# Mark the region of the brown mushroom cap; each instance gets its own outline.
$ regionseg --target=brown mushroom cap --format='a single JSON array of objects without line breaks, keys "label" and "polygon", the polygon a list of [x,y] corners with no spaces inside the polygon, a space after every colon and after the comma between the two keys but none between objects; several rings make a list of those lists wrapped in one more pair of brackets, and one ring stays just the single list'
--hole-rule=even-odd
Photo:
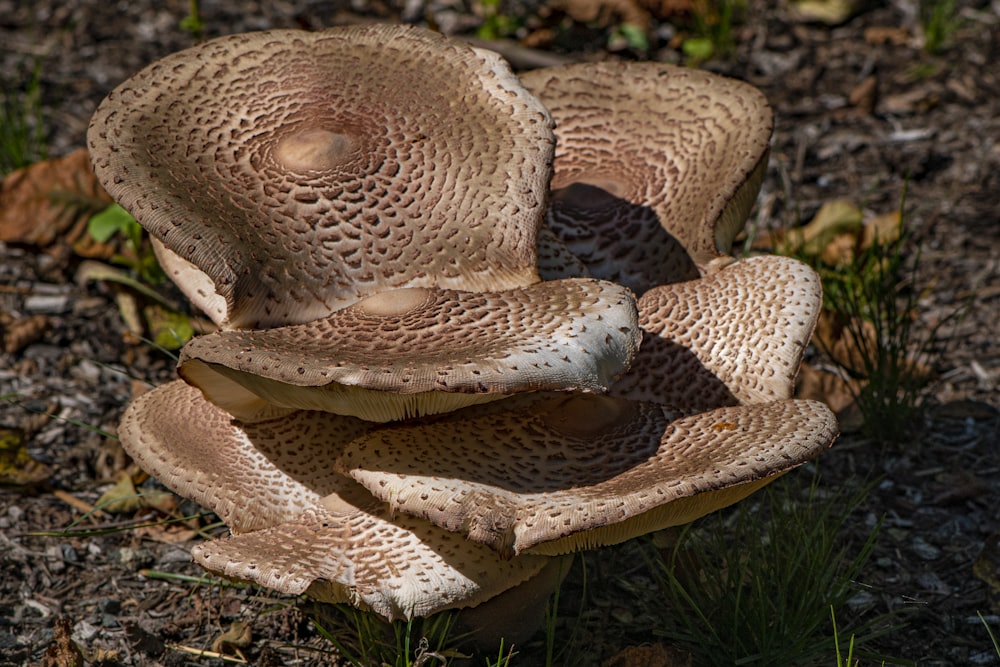
[{"label": "brown mushroom cap", "polygon": [[632,368],[613,386],[610,394],[634,400],[650,401],[691,412],[727,405],[758,403],[791,398],[796,375],[822,306],[821,282],[817,273],[801,261],[777,256],[762,256],[736,262],[696,280],[657,287],[646,292],[638,301],[644,340]]},{"label": "brown mushroom cap", "polygon": [[329,465],[350,438],[373,427],[359,420],[325,413],[297,413],[288,418],[254,425],[236,425],[223,411],[205,401],[197,390],[177,380],[140,397],[125,412],[120,431],[122,445],[144,468],[174,490],[216,511],[232,530],[235,536],[199,546],[192,551],[195,560],[211,571],[252,582],[292,595],[307,593],[324,600],[349,602],[392,619],[427,615],[449,608],[474,606],[540,573],[549,559],[534,556],[502,561],[495,552],[416,518],[393,513],[354,482],[333,472]]},{"label": "brown mushroom cap", "polygon": [[88,144],[100,182],[164,246],[204,274],[187,291],[203,290],[206,281],[215,287],[210,314],[220,325],[242,328],[265,327],[310,321],[387,288],[439,286],[467,290],[506,289],[536,282],[536,233],[545,209],[554,140],[548,113],[521,85],[498,54],[468,47],[426,30],[405,26],[372,25],[315,32],[278,30],[221,37],[159,60],[116,88],[99,106],[89,129]]},{"label": "brown mushroom cap", "polygon": [[524,552],[552,555],[616,543],[659,529],[688,522],[738,500],[826,449],[837,435],[836,417],[821,402],[781,401],[756,405],[725,407],[695,415],[677,416],[661,405],[579,394],[567,396],[531,395],[438,417],[417,425],[388,426],[362,434],[346,446],[336,466],[396,510],[423,518],[510,556]]},{"label": "brown mushroom cap", "polygon": [[[545,104],[555,121],[557,143],[550,208],[545,222],[584,263],[593,276],[625,284],[640,294],[652,286],[698,277],[698,267],[727,252],[749,213],[764,177],[773,118],[765,98],[754,86],[702,71],[655,63],[603,62],[540,69],[520,74],[525,86]],[[542,275],[553,278],[567,275],[540,264]]]},{"label": "brown mushroom cap", "polygon": [[201,389],[209,400],[246,422],[276,416],[275,408],[324,410],[380,422],[443,412],[525,391],[548,390],[602,392],[628,367],[641,341],[632,293],[619,285],[587,279],[567,279],[501,292],[464,292],[443,289],[411,288],[380,293],[314,322],[260,331],[221,331],[192,340],[181,352],[180,375]]}]

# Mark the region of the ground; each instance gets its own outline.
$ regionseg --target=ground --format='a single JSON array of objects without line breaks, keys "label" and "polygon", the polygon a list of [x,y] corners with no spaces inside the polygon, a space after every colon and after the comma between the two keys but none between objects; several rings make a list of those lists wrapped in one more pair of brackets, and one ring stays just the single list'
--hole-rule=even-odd
[{"label": "ground", "polygon": [[[847,432],[819,464],[829,485],[861,478],[879,480],[858,513],[858,534],[884,515],[882,532],[854,603],[882,611],[906,609],[903,627],[878,640],[877,650],[927,666],[1000,663],[977,611],[997,629],[1000,587],[1000,346],[995,326],[1000,310],[1000,79],[1000,6],[995,2],[957,2],[954,30],[938,53],[931,53],[919,24],[919,6],[949,4],[903,0],[862,3],[835,25],[803,19],[790,5],[753,0],[732,31],[733,51],[701,65],[760,86],[776,111],[777,122],[768,174],[751,224],[761,229],[805,223],[826,202],[849,199],[871,217],[897,210],[905,195],[905,224],[919,242],[922,284],[914,315],[924,331],[962,307],[965,317],[941,329],[925,411],[912,441],[891,447]],[[316,635],[303,605],[262,592],[154,578],[149,570],[201,577],[186,555],[191,541],[201,539],[191,527],[135,529],[144,514],[81,519],[80,502],[93,504],[128,463],[110,436],[135,388],[172,378],[173,359],[127,335],[108,283],[73,281],[79,259],[55,246],[0,242],[0,325],[8,330],[7,350],[0,353],[0,395],[15,399],[0,403],[0,446],[26,440],[29,454],[45,466],[40,483],[0,486],[0,666],[38,663],[72,637],[94,663],[147,665],[211,663],[167,646],[206,648],[235,621],[249,622],[253,636],[243,651],[259,664],[319,664],[325,645]],[[113,87],[152,60],[195,43],[179,25],[189,3],[0,0],[0,79],[5,96],[19,96],[37,71],[49,156],[62,156],[84,145],[85,128],[96,105]],[[495,43],[518,65],[608,58],[682,60],[686,1],[647,3],[652,28],[646,52],[615,29],[629,3],[598,4],[590,23],[582,23],[583,4],[499,3],[501,16],[525,19],[517,37],[528,50],[513,52],[511,40]],[[360,21],[413,21],[472,36],[492,5],[445,0],[426,2],[217,1],[202,3],[205,36],[275,27],[316,28]],[[625,637],[597,637],[588,656],[595,664],[643,638],[641,632]],[[621,600],[594,604],[595,610],[629,608]],[[14,329],[25,336],[12,345]]]}]

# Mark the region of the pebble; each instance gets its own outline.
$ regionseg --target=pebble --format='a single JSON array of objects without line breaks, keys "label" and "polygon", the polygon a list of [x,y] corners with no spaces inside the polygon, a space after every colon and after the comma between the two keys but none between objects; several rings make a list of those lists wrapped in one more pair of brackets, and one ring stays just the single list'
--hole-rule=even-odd
[{"label": "pebble", "polygon": [[74,625],[72,635],[73,640],[86,642],[94,638],[101,630],[88,622],[82,620]]},{"label": "pebble", "polygon": [[928,543],[920,537],[918,537],[912,541],[911,547],[914,553],[920,558],[924,560],[935,560],[939,558],[942,550]]},{"label": "pebble", "polygon": [[23,306],[24,311],[33,314],[47,314],[51,315],[68,313],[71,309],[71,296],[67,294],[46,295],[38,294],[34,294],[25,298]]}]

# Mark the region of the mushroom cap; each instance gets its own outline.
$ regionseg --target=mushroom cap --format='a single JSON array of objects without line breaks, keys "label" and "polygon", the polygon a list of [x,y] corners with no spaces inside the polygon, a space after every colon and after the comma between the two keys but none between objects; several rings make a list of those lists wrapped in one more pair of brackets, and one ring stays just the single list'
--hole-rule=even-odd
[{"label": "mushroom cap", "polygon": [[350,438],[374,426],[356,419],[325,413],[300,412],[286,418],[253,425],[239,425],[184,382],[174,381],[136,399],[126,411],[119,431],[123,447],[141,466],[178,493],[214,510],[230,527],[234,536],[195,547],[193,557],[204,567],[225,576],[247,580],[290,595],[306,593],[324,600],[349,602],[391,619],[428,615],[445,609],[474,606],[540,573],[549,559],[531,556],[505,561],[491,550],[415,517],[395,514],[352,481],[333,472],[323,461],[332,461]]},{"label": "mushroom cap", "polygon": [[526,552],[553,555],[615,543],[670,526],[686,523],[739,500],[785,472],[818,455],[831,444],[837,433],[836,417],[823,403],[805,401],[780,401],[754,405],[725,407],[693,415],[677,415],[660,405],[592,395],[554,396],[544,394],[519,397],[426,420],[418,425],[393,425],[366,432],[347,445],[335,465],[397,511],[426,519],[443,528],[464,533],[471,541],[485,544],[507,557]]},{"label": "mushroom cap", "polygon": [[800,362],[816,324],[822,304],[822,290],[819,276],[808,265],[788,257],[762,256],[738,261],[696,280],[660,286],[646,292],[638,301],[644,340],[632,368],[611,388],[611,395],[642,401],[651,401],[687,411],[699,411],[726,405],[759,403],[791,398]]},{"label": "mushroom cap", "polygon": [[633,295],[620,285],[588,279],[566,279],[500,292],[463,292],[449,289],[409,288],[384,292],[310,323],[257,331],[221,331],[194,339],[182,350],[179,367],[181,376],[201,389],[209,400],[246,422],[278,415],[274,408],[324,410],[380,422],[443,412],[521,392],[544,390],[603,392],[629,366],[641,341]]},{"label": "mushroom cap", "polygon": [[[592,276],[622,283],[640,294],[653,286],[697,277],[699,268],[729,250],[751,210],[764,177],[773,122],[772,113],[762,93],[748,84],[702,71],[656,63],[601,62],[537,69],[520,75],[525,86],[544,103],[554,118],[557,144],[547,225],[589,269]],[[540,265],[539,270],[546,277],[566,276],[546,265]]]},{"label": "mushroom cap", "polygon": [[203,274],[189,286],[182,271],[181,289],[191,293],[213,285],[209,314],[220,325],[233,328],[267,327],[310,321],[379,291],[408,286],[440,286],[467,290],[506,289],[536,282],[536,234],[545,210],[554,141],[549,114],[522,86],[498,54],[469,47],[421,28],[370,24],[311,33],[284,29],[217,38],[157,61],[116,88],[97,109],[88,132],[88,144],[100,182],[163,246]]}]

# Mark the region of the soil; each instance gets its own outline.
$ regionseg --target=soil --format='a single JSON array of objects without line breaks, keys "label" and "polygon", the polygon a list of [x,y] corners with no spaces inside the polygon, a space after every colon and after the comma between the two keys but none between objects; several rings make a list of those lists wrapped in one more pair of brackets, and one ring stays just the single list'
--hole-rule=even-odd
[{"label": "soil", "polygon": [[[957,32],[936,56],[924,48],[917,0],[862,3],[837,26],[803,19],[785,5],[755,0],[733,30],[734,52],[701,66],[749,81],[763,90],[778,114],[771,160],[753,224],[778,229],[807,222],[825,201],[849,199],[871,216],[897,211],[905,195],[905,224],[921,247],[921,293],[915,313],[918,330],[927,331],[961,307],[965,318],[942,329],[918,430],[905,445],[889,446],[848,432],[821,461],[825,484],[880,478],[860,510],[856,538],[878,517],[886,517],[873,557],[860,578],[854,606],[880,612],[904,609],[903,626],[873,644],[879,652],[925,665],[1000,664],[978,611],[996,628],[1000,625],[1000,349],[995,327],[1000,313],[1000,72],[1000,3],[957,1]],[[200,578],[187,549],[212,520],[207,516],[176,529],[134,527],[156,517],[152,512],[84,518],[79,503],[93,504],[129,464],[111,434],[125,405],[139,388],[173,378],[173,360],[127,333],[109,284],[73,281],[79,259],[54,247],[0,242],[0,328],[23,331],[0,359],[0,455],[22,438],[38,463],[32,482],[0,486],[0,664],[118,664],[139,665],[222,664],[176,648],[206,649],[237,620],[250,624],[249,642],[234,642],[254,664],[335,664],[302,603],[260,591],[154,578],[150,570]],[[22,95],[37,70],[48,150],[53,157],[83,146],[87,123],[97,104],[114,86],[151,61],[195,43],[192,35],[179,27],[187,1],[0,0],[0,79],[5,97]],[[572,19],[586,13],[582,2],[542,6],[529,1],[499,4],[503,13],[523,20],[509,41],[497,42],[517,66],[611,58],[683,61],[682,38],[689,25],[683,0],[645,4],[652,26],[649,50],[637,51],[615,28],[624,3],[597,4],[589,23]],[[203,2],[204,36],[279,27],[314,29],[359,21],[411,21],[470,37],[483,22],[485,6],[460,0],[321,2],[314,0],[259,2]],[[598,664],[634,643],[657,640],[633,620],[630,633],[590,637],[589,663]],[[629,610],[627,599],[595,607]],[[178,511],[198,515],[200,509],[183,502]]]}]

